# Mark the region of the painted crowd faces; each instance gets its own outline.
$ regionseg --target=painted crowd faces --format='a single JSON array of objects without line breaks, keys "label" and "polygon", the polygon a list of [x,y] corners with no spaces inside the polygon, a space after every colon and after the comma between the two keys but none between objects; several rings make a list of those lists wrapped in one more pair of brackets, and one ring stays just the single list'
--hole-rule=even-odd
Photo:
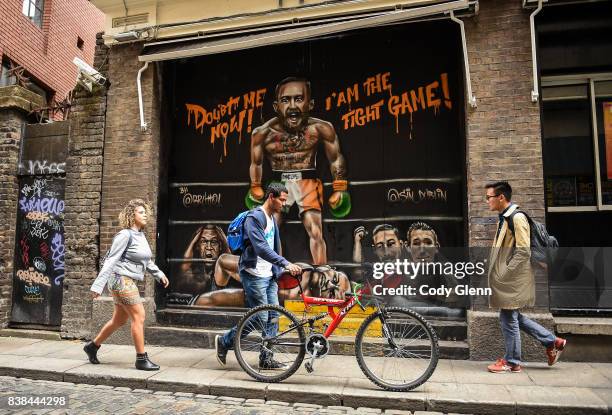
[{"label": "painted crowd faces", "polygon": [[374,249],[379,261],[386,261],[399,259],[401,255],[401,243],[394,230],[391,229],[387,230],[382,230],[374,234],[372,238],[373,239]]},{"label": "painted crowd faces", "polygon": [[438,251],[439,244],[437,242],[437,238],[434,231],[418,229],[411,232],[410,231],[409,248],[411,256],[414,261],[418,261],[433,262]]}]

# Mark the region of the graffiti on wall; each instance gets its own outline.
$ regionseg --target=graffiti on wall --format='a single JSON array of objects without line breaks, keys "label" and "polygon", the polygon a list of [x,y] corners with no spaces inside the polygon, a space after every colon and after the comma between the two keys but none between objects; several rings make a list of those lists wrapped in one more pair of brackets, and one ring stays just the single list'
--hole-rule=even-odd
[{"label": "graffiti on wall", "polygon": [[20,187],[18,209],[18,231],[16,249],[13,321],[58,325],[60,320],[58,301],[61,306],[62,284],[64,276],[64,261],[65,249],[63,232],[64,210],[64,178],[55,176],[26,176],[20,178]]}]

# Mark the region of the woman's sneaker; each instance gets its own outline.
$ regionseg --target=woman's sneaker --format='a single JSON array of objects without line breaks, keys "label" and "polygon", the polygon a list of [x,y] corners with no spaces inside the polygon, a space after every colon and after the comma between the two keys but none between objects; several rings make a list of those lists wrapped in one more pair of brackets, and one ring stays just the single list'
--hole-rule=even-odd
[{"label": "woman's sneaker", "polygon": [[488,371],[492,373],[508,373],[506,372],[514,373],[518,373],[522,370],[520,364],[512,364],[508,362],[504,359],[500,358],[494,363],[488,366]]},{"label": "woman's sneaker", "polygon": [[546,353],[549,367],[550,366],[554,365],[559,359],[567,343],[567,339],[556,338],[554,344],[546,349]]}]

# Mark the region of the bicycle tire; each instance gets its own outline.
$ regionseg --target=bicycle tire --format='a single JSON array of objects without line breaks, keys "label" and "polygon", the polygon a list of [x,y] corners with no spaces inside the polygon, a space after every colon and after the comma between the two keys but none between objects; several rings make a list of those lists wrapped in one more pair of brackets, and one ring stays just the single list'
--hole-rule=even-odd
[{"label": "bicycle tire", "polygon": [[[411,321],[415,322],[427,336],[429,342],[423,340],[423,348],[427,349],[427,343],[431,352],[427,366],[420,375],[411,381],[403,383],[393,383],[383,379],[375,374],[372,368],[373,363],[368,364],[366,360],[369,356],[364,356],[364,344],[369,344],[365,337],[368,329],[373,330],[370,328],[373,321],[379,320],[381,327],[381,336],[380,347],[384,351],[385,346],[382,340],[382,321],[380,318],[383,311],[379,310],[366,318],[360,326],[355,341],[355,352],[358,363],[365,376],[381,388],[391,391],[409,391],[425,383],[432,375],[437,365],[439,354],[438,338],[431,324],[419,314],[412,310],[405,308],[395,307],[385,308],[385,313],[389,314],[393,313],[405,316]],[[393,356],[405,359],[395,361],[393,366],[387,364],[387,372],[391,366],[398,371],[399,363],[405,363],[412,360],[409,355],[413,355],[418,357],[418,353],[407,352],[404,356],[402,349],[402,356]],[[373,356],[376,359],[382,359],[386,357],[388,362],[388,356],[379,357]],[[385,363],[383,362],[382,371],[385,371]],[[389,345],[391,344],[387,337],[384,337]],[[388,348],[397,354],[396,349]],[[376,338],[367,337],[371,341]],[[377,364],[382,363],[379,360]],[[410,334],[411,331],[405,334]]]},{"label": "bicycle tire", "polygon": [[[234,346],[234,352],[238,362],[241,367],[245,372],[258,381],[274,383],[279,382],[287,378],[296,372],[299,368],[305,356],[305,346],[306,338],[304,330],[299,321],[293,314],[283,307],[276,305],[262,305],[252,309],[245,314],[238,323]],[[260,368],[255,366],[249,362],[256,360],[252,354],[255,350],[248,350],[246,339],[253,331],[249,331],[247,335],[242,335],[247,329],[247,324],[252,324],[253,319],[259,318],[256,314],[270,311],[277,312],[280,320],[281,316],[287,318],[290,323],[296,325],[295,329],[290,332],[297,333],[297,337],[296,346],[286,346],[298,349],[294,360],[286,369],[273,371],[270,375],[262,373]],[[247,352],[251,354],[247,356]],[[275,351],[280,353],[280,350]]]}]

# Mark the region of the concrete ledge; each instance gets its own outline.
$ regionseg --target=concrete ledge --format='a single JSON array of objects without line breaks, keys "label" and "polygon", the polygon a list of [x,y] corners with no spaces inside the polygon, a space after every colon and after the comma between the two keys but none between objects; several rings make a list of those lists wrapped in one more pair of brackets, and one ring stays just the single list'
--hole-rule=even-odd
[{"label": "concrete ledge", "polygon": [[[468,310],[468,341],[471,360],[496,360],[504,355],[505,348],[500,324],[498,311],[476,311]],[[522,361],[545,361],[545,348],[538,342],[527,334],[521,332],[521,339]],[[549,313],[533,313],[525,312],[524,315],[536,321],[543,326],[554,333],[554,321],[553,316]]]},{"label": "concrete ledge", "polygon": [[568,340],[568,347],[564,350],[562,359],[565,361],[582,362],[612,362],[612,336],[596,335],[566,334],[562,336]]},{"label": "concrete ledge", "polygon": [[47,104],[43,97],[29,90],[18,85],[14,85],[6,87],[0,87],[0,108],[17,108],[29,113],[31,111],[37,108],[45,107]]},{"label": "concrete ledge", "polygon": [[0,329],[0,337],[7,337],[28,338],[32,339],[55,340],[61,340],[60,332],[56,331],[42,330],[20,329],[4,328],[6,329]]},{"label": "concrete ledge", "polygon": [[554,317],[554,321],[556,325],[556,331],[559,333],[565,333],[585,335],[599,335],[612,336],[612,318],[599,318],[577,317]]}]

